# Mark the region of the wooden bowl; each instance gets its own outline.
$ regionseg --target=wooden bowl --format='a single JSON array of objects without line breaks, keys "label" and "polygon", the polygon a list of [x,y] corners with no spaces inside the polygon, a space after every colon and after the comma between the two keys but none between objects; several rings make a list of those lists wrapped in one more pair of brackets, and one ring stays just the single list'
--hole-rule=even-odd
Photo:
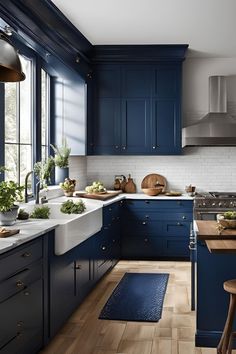
[{"label": "wooden bowl", "polygon": [[155,196],[161,193],[162,192],[162,188],[158,188],[155,187],[151,188],[142,188],[142,191],[146,194],[150,196]]},{"label": "wooden bowl", "polygon": [[219,219],[218,222],[220,225],[226,229],[236,229],[236,220],[226,219]]}]

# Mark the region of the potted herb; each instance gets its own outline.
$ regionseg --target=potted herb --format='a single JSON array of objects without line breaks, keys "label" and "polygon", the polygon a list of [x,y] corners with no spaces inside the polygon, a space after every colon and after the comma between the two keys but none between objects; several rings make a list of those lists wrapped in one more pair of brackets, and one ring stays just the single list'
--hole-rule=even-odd
[{"label": "potted herb", "polygon": [[49,157],[47,160],[43,161],[36,162],[34,165],[34,173],[37,179],[39,180],[40,184],[40,188],[46,188],[48,183],[51,183],[51,174],[54,167],[54,161],[53,157]]},{"label": "potted herb", "polygon": [[67,144],[65,140],[62,145],[63,146],[58,147],[57,145],[53,145],[53,144],[50,145],[54,152],[55,156],[54,155],[55,169],[55,183],[57,184],[62,183],[65,179],[69,177],[69,158],[71,150],[72,149],[67,146]]},{"label": "potted herb", "polygon": [[[22,200],[22,192],[24,188],[24,187],[15,182],[10,180],[11,181],[1,181],[0,184],[0,225],[13,225],[17,219],[17,215],[19,206],[14,204],[16,203],[15,202]],[[0,171],[1,171],[5,170],[1,166]]]},{"label": "potted herb", "polygon": [[64,192],[64,195],[68,197],[74,196],[73,195],[74,190],[75,192],[76,180],[74,179],[66,178],[64,181],[64,182],[59,183],[60,188],[62,188]]}]

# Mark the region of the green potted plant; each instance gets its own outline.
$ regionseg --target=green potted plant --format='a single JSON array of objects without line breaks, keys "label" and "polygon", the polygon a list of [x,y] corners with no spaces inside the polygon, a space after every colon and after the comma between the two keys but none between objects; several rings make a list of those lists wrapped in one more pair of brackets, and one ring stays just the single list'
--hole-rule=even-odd
[{"label": "green potted plant", "polygon": [[74,190],[75,192],[76,180],[74,179],[66,178],[64,181],[64,182],[59,183],[60,188],[62,188],[64,192],[64,195],[68,197],[74,196],[73,195]]},{"label": "green potted plant", "polygon": [[65,178],[69,178],[69,158],[71,150],[72,149],[67,146],[65,139],[61,147],[52,144],[50,145],[54,152],[55,174],[55,183],[58,184],[64,182]]},{"label": "green potted plant", "polygon": [[54,161],[53,157],[49,157],[47,160],[43,161],[39,161],[34,164],[34,173],[37,179],[39,180],[40,184],[40,188],[47,188],[47,184],[51,182],[51,174],[54,167]]},{"label": "green potted plant", "polygon": [[[16,222],[19,205],[16,205],[15,202],[22,200],[22,192],[24,188],[24,187],[15,182],[10,180],[11,181],[1,181],[0,184],[0,225],[12,225]],[[0,173],[4,171],[5,167],[1,167],[0,169]]]}]

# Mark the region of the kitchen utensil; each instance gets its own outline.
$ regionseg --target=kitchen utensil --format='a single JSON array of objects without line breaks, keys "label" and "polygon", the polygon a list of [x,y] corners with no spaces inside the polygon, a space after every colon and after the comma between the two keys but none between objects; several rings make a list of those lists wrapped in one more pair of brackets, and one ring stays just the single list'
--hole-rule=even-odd
[{"label": "kitchen utensil", "polygon": [[161,193],[163,193],[166,191],[167,183],[167,182],[164,176],[157,174],[153,174],[146,175],[142,181],[141,186],[142,190],[144,188],[154,188],[159,187],[162,189]]},{"label": "kitchen utensil", "polygon": [[142,191],[146,194],[150,196],[155,196],[161,193],[162,192],[162,188],[158,188],[154,187],[155,188],[143,188]]},{"label": "kitchen utensil", "polygon": [[120,184],[120,188],[124,193],[125,189],[125,186],[127,182],[126,178],[123,174],[122,177],[123,175],[123,179]]},{"label": "kitchen utensil", "polygon": [[128,181],[125,185],[124,189],[125,193],[136,193],[136,186],[132,179],[130,173],[128,177]]}]

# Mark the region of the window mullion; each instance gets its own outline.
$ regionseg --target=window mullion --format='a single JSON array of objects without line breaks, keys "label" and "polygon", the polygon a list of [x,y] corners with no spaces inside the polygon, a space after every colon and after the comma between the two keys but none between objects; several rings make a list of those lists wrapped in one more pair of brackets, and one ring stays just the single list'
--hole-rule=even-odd
[{"label": "window mullion", "polygon": [[17,94],[16,98],[17,102],[16,109],[16,114],[17,132],[17,152],[18,158],[17,175],[17,182],[20,183],[20,169],[21,161],[20,152],[21,154],[20,147],[20,133],[21,135],[20,128],[20,83],[17,83]]}]

